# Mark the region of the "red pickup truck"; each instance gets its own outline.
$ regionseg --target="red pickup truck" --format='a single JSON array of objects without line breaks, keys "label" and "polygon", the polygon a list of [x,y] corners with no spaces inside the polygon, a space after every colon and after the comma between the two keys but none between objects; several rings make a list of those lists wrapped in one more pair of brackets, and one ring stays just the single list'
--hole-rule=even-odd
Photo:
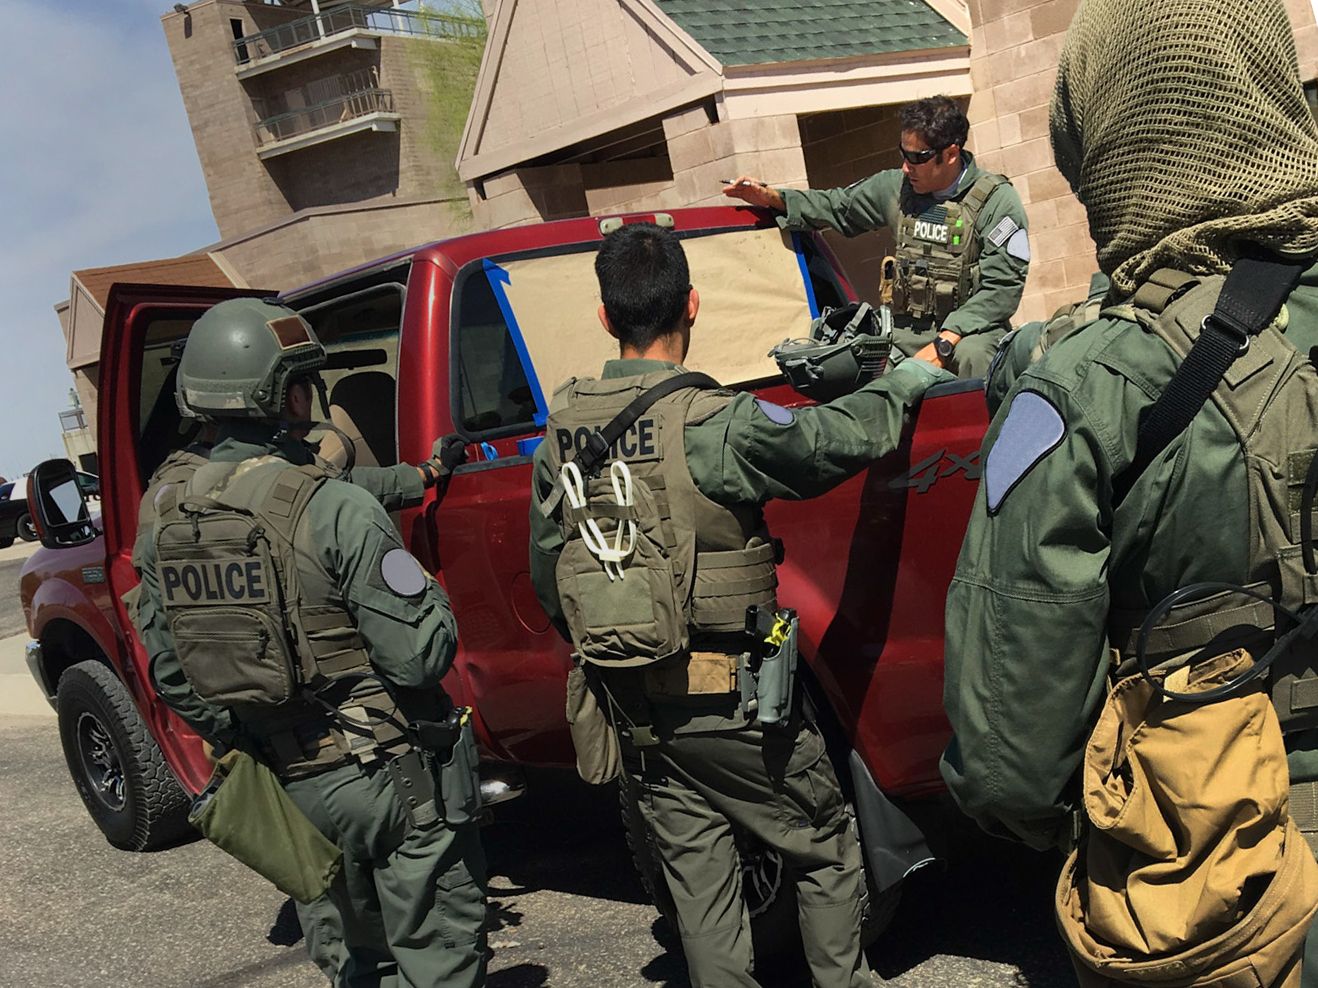
[{"label": "red pickup truck", "polygon": [[[448,588],[462,641],[446,687],[457,702],[473,707],[491,795],[516,793],[515,767],[572,764],[563,710],[569,655],[536,600],[528,573],[529,455],[543,435],[548,396],[568,374],[597,373],[611,343],[595,321],[598,294],[591,267],[596,244],[612,225],[641,219],[673,225],[683,239],[703,302],[688,365],[784,405],[804,403],[784,382],[766,351],[784,338],[804,336],[812,314],[855,296],[824,243],[815,236],[783,233],[763,213],[741,208],[705,208],[650,215],[564,221],[465,236],[416,248],[279,296],[311,321],[331,355],[326,375],[333,418],[353,439],[358,464],[414,462],[428,457],[432,438],[456,430],[468,440],[470,460],[457,471],[443,501],[429,500],[397,517],[405,542]],[[897,453],[818,500],[770,505],[767,520],[786,546],[779,599],[798,610],[807,699],[823,725],[865,844],[875,929],[892,913],[904,874],[930,859],[926,813],[942,791],[936,762],[949,734],[941,706],[944,601],[980,471],[978,451],[987,418],[979,382],[955,382],[931,390]],[[112,289],[104,326],[99,399],[102,526],[46,542],[22,571],[21,598],[31,636],[28,665],[58,712],[67,763],[87,808],[113,845],[139,851],[179,839],[185,805],[210,774],[196,736],[153,695],[144,654],[119,598],[137,582],[130,558],[144,483],[167,453],[190,439],[175,407],[172,346],[207,307],[227,297],[265,292],[121,284]],[[745,889],[758,925],[792,910],[781,890],[779,863],[747,844]],[[655,872],[643,840],[632,840],[642,874],[653,893]],[[37,470],[33,501],[48,495]]]}]

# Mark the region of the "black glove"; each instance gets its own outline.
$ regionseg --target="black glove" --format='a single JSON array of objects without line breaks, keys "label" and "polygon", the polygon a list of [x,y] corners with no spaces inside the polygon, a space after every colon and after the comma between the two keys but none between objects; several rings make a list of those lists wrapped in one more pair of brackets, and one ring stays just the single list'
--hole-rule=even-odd
[{"label": "black glove", "polygon": [[468,457],[465,440],[455,432],[435,440],[432,449],[432,456],[421,464],[423,470],[432,483],[449,476],[455,468],[465,462]]}]

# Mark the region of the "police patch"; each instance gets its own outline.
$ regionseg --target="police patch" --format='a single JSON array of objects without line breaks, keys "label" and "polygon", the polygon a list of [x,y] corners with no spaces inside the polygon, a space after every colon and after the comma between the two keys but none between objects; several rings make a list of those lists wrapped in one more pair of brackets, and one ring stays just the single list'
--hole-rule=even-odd
[{"label": "police patch", "polygon": [[987,235],[987,239],[995,246],[1000,247],[1022,229],[1011,217],[1003,217]]},{"label": "police patch", "polygon": [[1033,391],[1022,391],[1013,398],[1005,421],[989,454],[984,473],[984,482],[988,512],[994,516],[1016,485],[1046,456],[1060,445],[1065,435],[1065,424],[1060,412],[1047,398]]},{"label": "police patch", "polygon": [[1010,256],[1019,260],[1028,261],[1032,258],[1027,232],[1023,229],[1017,229],[1007,242],[1006,249]]},{"label": "police patch", "polygon": [[417,596],[425,590],[427,582],[426,575],[420,564],[409,552],[401,548],[392,548],[382,556],[380,564],[380,574],[385,586],[398,595],[410,597]]},{"label": "police patch", "polygon": [[794,414],[790,409],[761,399],[755,399],[755,404],[768,419],[775,424],[784,426],[792,424],[794,420]]}]

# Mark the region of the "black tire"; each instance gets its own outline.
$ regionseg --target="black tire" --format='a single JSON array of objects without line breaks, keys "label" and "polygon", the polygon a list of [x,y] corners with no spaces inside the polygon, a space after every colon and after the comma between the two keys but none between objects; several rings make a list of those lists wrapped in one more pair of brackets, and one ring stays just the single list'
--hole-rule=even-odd
[{"label": "black tire", "polygon": [[111,845],[129,851],[148,851],[171,845],[194,833],[185,819],[190,801],[177,781],[140,716],[128,691],[109,668],[98,661],[85,661],[68,668],[60,678],[56,696],[60,736],[69,772],[86,808]]},{"label": "black tire", "polygon": [[[802,955],[794,889],[786,877],[781,859],[751,838],[738,836],[738,844],[742,857],[742,887],[751,921],[754,952],[758,966],[767,969],[787,963],[799,965]],[[620,808],[628,846],[644,889],[676,940],[678,930],[676,908],[668,888],[654,839],[640,812],[633,784],[624,776],[619,785]]]},{"label": "black tire", "polygon": [[31,542],[38,540],[38,534],[32,519],[30,512],[25,512],[17,519],[15,531],[18,537],[24,541]]},{"label": "black tire", "polygon": [[5,549],[11,547],[15,540],[13,536],[6,536],[4,537],[0,537],[0,549]]}]

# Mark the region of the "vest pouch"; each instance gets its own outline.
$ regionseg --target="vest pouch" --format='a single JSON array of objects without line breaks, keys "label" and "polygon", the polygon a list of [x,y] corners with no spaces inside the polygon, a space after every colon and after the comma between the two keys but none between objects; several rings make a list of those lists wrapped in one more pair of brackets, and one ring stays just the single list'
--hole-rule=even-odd
[{"label": "vest pouch", "polygon": [[443,806],[444,819],[451,826],[460,826],[473,822],[480,812],[479,757],[472,726],[470,709],[464,709],[459,734],[453,745],[449,758],[441,764],[439,772],[440,793]]},{"label": "vest pouch", "polygon": [[297,691],[300,679],[296,664],[286,645],[284,628],[262,610],[234,607],[192,608],[174,617],[172,625],[175,648],[181,668],[193,688],[201,698],[215,705],[242,707],[278,706],[289,701]]},{"label": "vest pouch", "polygon": [[620,775],[620,746],[616,735],[588,682],[586,669],[578,662],[568,673],[566,685],[566,717],[575,753],[578,775],[591,785],[604,785]]},{"label": "vest pouch", "polygon": [[[561,602],[576,652],[586,661],[616,667],[646,665],[688,649],[689,640],[688,623],[653,495],[643,481],[634,482],[632,507],[620,509],[602,496],[606,486],[599,480],[591,480],[586,507],[579,512],[565,508],[565,516],[573,519],[573,528],[557,563],[556,574]],[[607,542],[612,543],[615,527],[630,517],[636,521],[635,550],[621,563],[621,574],[608,572],[576,530],[576,518],[588,515],[596,519]]]},{"label": "vest pouch", "polygon": [[319,898],[329,889],[341,867],[342,851],[320,833],[284,790],[271,768],[236,749],[220,760],[209,784],[192,804],[188,821],[215,845],[275,885],[283,893],[305,904]]}]

